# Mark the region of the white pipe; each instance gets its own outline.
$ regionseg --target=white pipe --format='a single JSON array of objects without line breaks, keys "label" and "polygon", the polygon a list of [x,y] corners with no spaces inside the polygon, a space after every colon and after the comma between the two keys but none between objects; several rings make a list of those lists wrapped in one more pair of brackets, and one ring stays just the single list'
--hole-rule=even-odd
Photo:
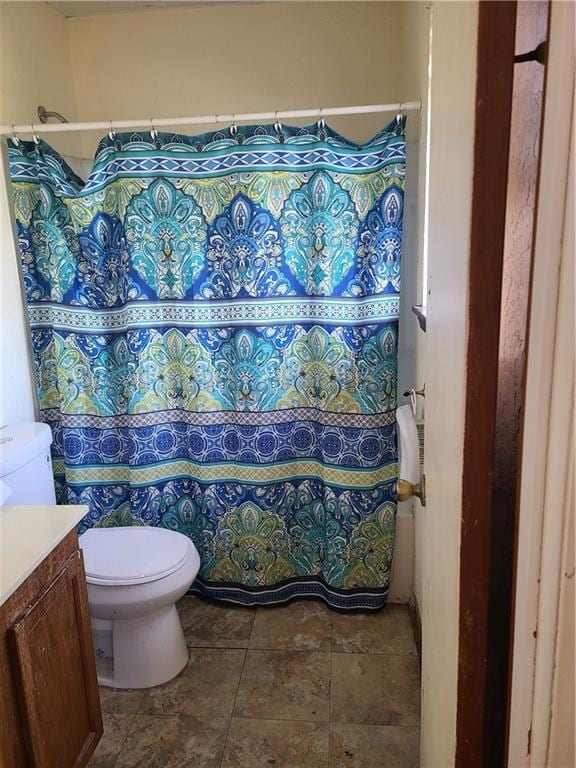
[{"label": "white pipe", "polygon": [[258,123],[299,118],[322,118],[333,116],[415,111],[421,108],[421,101],[398,103],[343,107],[302,109],[298,110],[281,110],[274,112],[269,112],[234,114],[218,114],[190,117],[168,118],[157,118],[87,122],[74,122],[58,124],[36,124],[4,125],[0,126],[0,136],[18,135],[24,133],[32,134],[95,131],[107,132],[131,128],[140,128],[157,129],[164,126],[206,125],[224,123],[251,122]]}]

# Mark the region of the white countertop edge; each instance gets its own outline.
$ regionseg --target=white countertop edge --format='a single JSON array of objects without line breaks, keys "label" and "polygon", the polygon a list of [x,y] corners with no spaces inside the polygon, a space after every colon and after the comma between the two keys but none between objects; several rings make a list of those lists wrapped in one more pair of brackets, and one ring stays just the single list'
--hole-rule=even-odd
[{"label": "white countertop edge", "polygon": [[0,507],[0,558],[5,544],[2,540],[3,535],[3,518],[5,514],[22,514],[24,510],[29,511],[23,514],[30,515],[30,510],[34,510],[33,514],[39,514],[42,510],[44,514],[49,514],[53,509],[66,510],[70,512],[69,518],[50,535],[42,545],[33,552],[29,562],[23,563],[22,570],[18,569],[18,575],[8,579],[5,585],[2,562],[0,565],[0,607],[4,604],[17,590],[41,563],[76,526],[88,513],[89,509],[87,505],[37,505],[15,506],[8,505]]}]

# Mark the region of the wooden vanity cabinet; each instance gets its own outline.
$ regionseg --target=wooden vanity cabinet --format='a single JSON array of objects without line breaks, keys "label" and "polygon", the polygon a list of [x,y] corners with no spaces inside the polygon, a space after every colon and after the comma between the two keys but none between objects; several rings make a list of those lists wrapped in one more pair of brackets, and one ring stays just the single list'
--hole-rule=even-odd
[{"label": "wooden vanity cabinet", "polygon": [[103,729],[91,633],[84,568],[76,532],[72,530],[40,564],[0,609],[0,767],[5,768],[80,768],[88,763],[102,734]]}]

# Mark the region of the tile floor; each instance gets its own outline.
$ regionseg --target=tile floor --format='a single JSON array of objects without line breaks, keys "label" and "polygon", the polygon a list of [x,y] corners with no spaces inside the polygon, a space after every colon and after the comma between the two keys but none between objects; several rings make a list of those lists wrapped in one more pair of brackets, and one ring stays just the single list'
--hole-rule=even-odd
[{"label": "tile floor", "polygon": [[391,605],[376,614],[339,615],[318,602],[296,602],[284,607],[250,609],[205,602],[188,596],[178,604],[190,652],[189,664],[177,678],[162,686],[144,691],[100,690],[106,731],[88,768],[320,768],[416,768],[419,763],[419,666],[407,607]]}]

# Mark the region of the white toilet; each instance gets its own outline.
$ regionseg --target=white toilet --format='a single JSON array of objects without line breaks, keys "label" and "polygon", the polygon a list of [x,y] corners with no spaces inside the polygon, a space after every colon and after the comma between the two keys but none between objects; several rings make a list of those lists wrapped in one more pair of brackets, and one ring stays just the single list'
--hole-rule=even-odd
[{"label": "white toilet", "polygon": [[49,425],[32,422],[18,422],[0,428],[0,505],[38,505],[43,504],[52,505],[56,503],[54,482],[50,452],[50,446],[52,442],[52,435]]},{"label": "white toilet", "polygon": [[[179,533],[160,528],[144,527],[113,527],[87,530],[79,539],[83,549],[94,643],[101,671],[98,678],[101,685],[126,688],[145,688],[166,682],[179,673],[187,663],[188,654],[175,603],[185,594],[197,575],[200,565],[198,552],[189,538]],[[50,453],[52,434],[48,425],[37,423],[17,423],[0,428],[0,504],[56,504]]]},{"label": "white toilet", "polygon": [[122,688],[146,688],[166,682],[179,673],[187,663],[188,653],[175,602],[184,595],[194,580],[200,568],[200,558],[192,542],[185,535],[161,528],[134,526],[89,529],[80,538],[80,545],[83,550],[95,650],[99,661],[98,681],[101,685]]}]

